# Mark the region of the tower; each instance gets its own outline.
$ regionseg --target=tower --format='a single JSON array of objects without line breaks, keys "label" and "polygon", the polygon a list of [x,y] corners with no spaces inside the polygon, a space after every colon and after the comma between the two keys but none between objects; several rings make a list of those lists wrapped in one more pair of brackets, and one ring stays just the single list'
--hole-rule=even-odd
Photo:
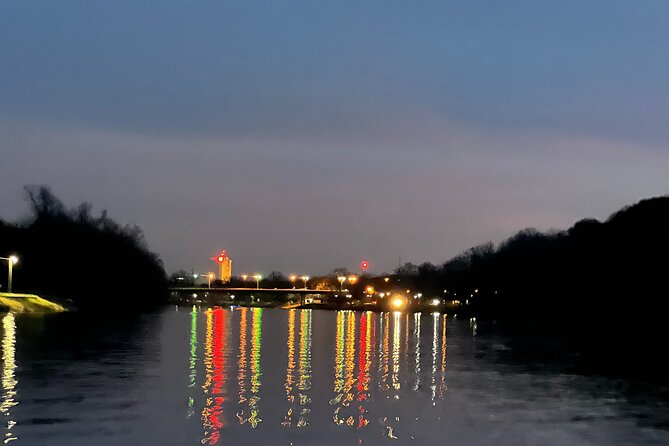
[{"label": "tower", "polygon": [[226,283],[230,282],[232,274],[232,261],[225,250],[223,250],[216,256],[211,259],[218,263],[219,267],[219,272],[218,277],[221,282]]}]

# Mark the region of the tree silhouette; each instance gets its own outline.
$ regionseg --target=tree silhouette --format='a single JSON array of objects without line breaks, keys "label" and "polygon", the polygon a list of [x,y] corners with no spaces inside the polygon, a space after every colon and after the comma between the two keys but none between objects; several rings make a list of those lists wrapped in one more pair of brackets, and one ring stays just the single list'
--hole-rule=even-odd
[{"label": "tree silhouette", "polygon": [[26,187],[27,198],[32,210],[31,218],[19,224],[10,224],[0,220],[0,253],[17,253],[21,258],[20,268],[15,268],[15,290],[35,292],[44,296],[70,302],[81,309],[145,309],[165,301],[167,296],[167,282],[162,263],[157,255],[148,250],[141,229],[134,225],[121,226],[110,218],[104,210],[98,217],[91,214],[91,204],[84,203],[70,210],[46,187],[41,186]]}]

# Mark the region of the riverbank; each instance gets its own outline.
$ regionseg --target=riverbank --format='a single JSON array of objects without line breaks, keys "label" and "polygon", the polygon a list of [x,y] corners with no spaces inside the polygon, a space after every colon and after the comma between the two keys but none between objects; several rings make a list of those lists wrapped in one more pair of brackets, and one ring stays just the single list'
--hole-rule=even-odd
[{"label": "riverbank", "polygon": [[25,313],[55,313],[67,311],[64,307],[56,303],[32,294],[8,293],[0,293],[0,312]]}]

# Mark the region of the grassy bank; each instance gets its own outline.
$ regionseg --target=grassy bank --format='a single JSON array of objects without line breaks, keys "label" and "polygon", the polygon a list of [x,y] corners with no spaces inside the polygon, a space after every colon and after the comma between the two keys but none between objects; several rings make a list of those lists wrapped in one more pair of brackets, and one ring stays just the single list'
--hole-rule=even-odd
[{"label": "grassy bank", "polygon": [[14,313],[50,313],[67,311],[63,306],[32,294],[4,293],[0,293],[0,311],[10,311]]}]

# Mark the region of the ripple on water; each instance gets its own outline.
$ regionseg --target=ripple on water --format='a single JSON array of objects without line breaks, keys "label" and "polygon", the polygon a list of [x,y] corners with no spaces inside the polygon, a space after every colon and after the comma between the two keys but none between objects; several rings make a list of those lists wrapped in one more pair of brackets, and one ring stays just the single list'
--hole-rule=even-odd
[{"label": "ripple on water", "polygon": [[[479,337],[470,321],[453,320],[438,313],[411,315],[397,313],[325,312],[313,310],[193,309],[166,312],[119,329],[102,328],[79,344],[61,338],[58,316],[44,325],[12,317],[3,319],[3,406],[6,441],[15,438],[26,444],[54,445],[181,444],[343,444],[506,445],[576,445],[669,444],[668,403],[661,388],[656,393],[633,389],[623,381],[568,373],[549,364],[538,368],[503,359],[512,347],[503,339]],[[68,334],[92,324],[67,316]]]}]

